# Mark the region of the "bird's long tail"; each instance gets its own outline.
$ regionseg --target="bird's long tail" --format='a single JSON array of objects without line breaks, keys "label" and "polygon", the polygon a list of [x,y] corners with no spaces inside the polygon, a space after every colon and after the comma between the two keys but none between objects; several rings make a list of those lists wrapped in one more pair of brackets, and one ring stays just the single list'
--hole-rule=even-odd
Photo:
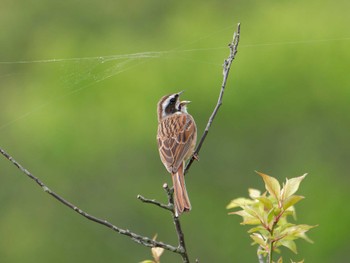
[{"label": "bird's long tail", "polygon": [[183,212],[190,211],[191,209],[191,205],[188,196],[185,184],[184,172],[183,165],[185,164],[181,164],[177,172],[178,173],[172,174],[172,178],[174,189],[174,196],[175,214],[178,218]]}]

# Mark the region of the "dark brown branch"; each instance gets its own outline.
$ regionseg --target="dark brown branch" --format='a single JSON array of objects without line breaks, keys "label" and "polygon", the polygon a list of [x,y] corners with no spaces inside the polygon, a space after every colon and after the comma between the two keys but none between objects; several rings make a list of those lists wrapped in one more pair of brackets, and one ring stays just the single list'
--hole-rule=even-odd
[{"label": "dark brown branch", "polygon": [[52,196],[57,200],[63,204],[89,220],[95,222],[112,229],[120,234],[130,237],[134,241],[145,246],[150,247],[160,247],[173,252],[181,254],[182,250],[178,248],[165,243],[153,240],[153,239],[136,234],[127,229],[123,229],[116,226],[106,220],[101,219],[91,215],[85,212],[76,206],[65,199],[48,188],[40,179],[36,177],[30,172],[26,169],[4,150],[0,148],[0,153],[31,179],[35,181],[44,191]]},{"label": "dark brown branch", "polygon": [[229,46],[230,52],[229,56],[225,61],[224,59],[223,68],[223,79],[219,96],[218,101],[208,121],[207,125],[201,138],[198,144],[192,157],[188,163],[185,169],[185,174],[188,172],[193,162],[197,157],[200,151],[212,124],[222,103],[224,93],[231,66],[232,63],[235,58],[236,55],[240,37],[240,23],[238,23],[237,28],[237,32],[234,33],[232,42],[227,46]]}]

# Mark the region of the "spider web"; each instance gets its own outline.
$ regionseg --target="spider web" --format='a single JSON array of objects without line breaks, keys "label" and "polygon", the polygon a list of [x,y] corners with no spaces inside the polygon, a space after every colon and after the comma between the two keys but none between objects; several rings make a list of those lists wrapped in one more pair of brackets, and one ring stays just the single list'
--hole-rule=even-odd
[{"label": "spider web", "polygon": [[[0,131],[29,116],[44,109],[48,106],[58,101],[63,100],[72,95],[93,86],[98,83],[132,69],[154,59],[178,59],[196,62],[197,63],[206,63],[221,66],[216,63],[209,61],[194,59],[186,55],[198,52],[207,52],[222,49],[227,49],[227,46],[203,48],[186,49],[186,47],[193,45],[204,39],[208,38],[223,31],[233,30],[234,26],[229,26],[208,35],[176,48],[165,51],[156,51],[136,53],[105,56],[70,58],[60,58],[32,60],[6,61],[0,61],[0,66],[5,67],[22,67],[38,65],[46,71],[58,72],[61,90],[54,91],[44,103],[40,103],[34,106],[10,120],[0,124]],[[249,48],[279,45],[295,45],[347,40],[350,40],[350,38],[339,38],[321,39],[284,42],[255,43],[251,44],[240,44],[240,48]],[[13,78],[22,73],[13,73],[0,73],[0,79]]]}]

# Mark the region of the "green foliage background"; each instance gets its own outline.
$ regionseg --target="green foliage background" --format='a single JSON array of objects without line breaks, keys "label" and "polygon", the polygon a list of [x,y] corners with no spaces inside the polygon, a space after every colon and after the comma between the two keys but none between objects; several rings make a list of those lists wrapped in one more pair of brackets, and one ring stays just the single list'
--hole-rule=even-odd
[{"label": "green foliage background", "polygon": [[[232,198],[247,195],[247,187],[263,189],[262,179],[252,171],[259,170],[282,180],[310,173],[298,192],[307,198],[297,205],[298,222],[320,226],[309,233],[315,244],[298,241],[299,255],[285,254],[297,260],[305,258],[306,262],[345,262],[348,257],[348,243],[350,215],[348,204],[350,179],[348,173],[350,116],[349,112],[350,84],[349,64],[350,58],[349,1],[253,1],[96,1],[2,0],[0,11],[0,58],[1,62],[81,58],[128,54],[149,51],[171,51],[159,57],[102,61],[97,59],[64,60],[50,63],[0,63],[0,145],[55,191],[91,214],[107,219],[117,225],[151,237],[158,232],[158,240],[176,244],[176,237],[169,213],[141,203],[136,198],[137,194],[165,201],[162,184],[171,181],[159,159],[155,140],[156,126],[156,103],[162,95],[185,89],[184,98],[191,101],[190,110],[201,133],[216,102],[222,78],[221,64],[228,54],[227,46],[238,21],[243,25],[238,57],[233,64],[223,104],[200,154],[201,161],[193,166],[186,181],[194,211],[183,216],[182,221],[190,257],[206,262],[257,262],[256,252],[244,227],[239,226],[240,218],[227,215],[225,207]],[[86,220],[49,197],[4,158],[0,158],[0,262],[138,262],[150,257],[150,250],[101,226]],[[180,262],[179,256],[167,252],[162,257],[163,262]]]}]

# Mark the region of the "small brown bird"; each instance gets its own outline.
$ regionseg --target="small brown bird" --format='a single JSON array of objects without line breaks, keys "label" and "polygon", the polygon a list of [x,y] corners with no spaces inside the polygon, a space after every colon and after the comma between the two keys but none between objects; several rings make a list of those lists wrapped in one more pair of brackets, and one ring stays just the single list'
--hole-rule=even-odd
[{"label": "small brown bird", "polygon": [[185,211],[191,210],[191,206],[186,189],[184,175],[185,162],[193,155],[197,137],[197,130],[195,122],[192,116],[187,113],[187,105],[190,101],[183,101],[181,102],[179,98],[182,92],[173,94],[162,97],[158,103],[158,129],[157,138],[160,157],[164,165],[168,171],[172,175],[172,179],[174,188],[174,194],[175,214],[177,217]]}]

